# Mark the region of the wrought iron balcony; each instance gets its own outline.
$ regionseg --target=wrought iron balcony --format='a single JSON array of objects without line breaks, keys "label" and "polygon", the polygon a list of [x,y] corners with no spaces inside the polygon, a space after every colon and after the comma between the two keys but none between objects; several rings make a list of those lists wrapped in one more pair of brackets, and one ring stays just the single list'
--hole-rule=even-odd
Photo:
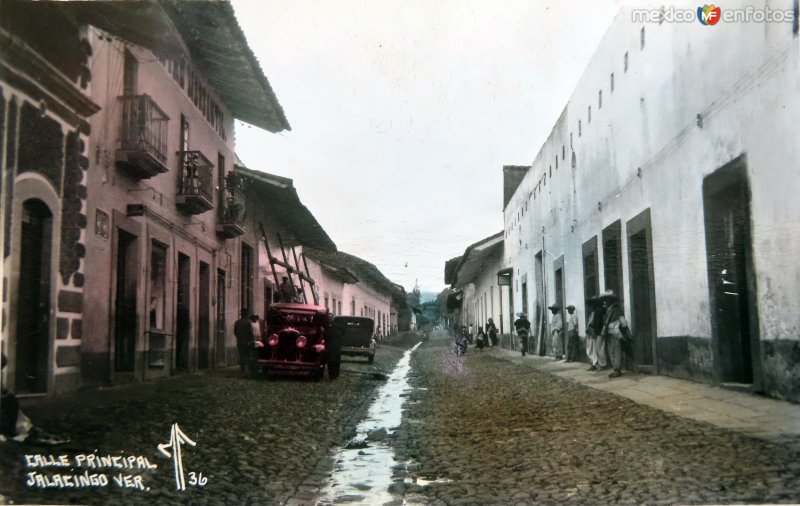
[{"label": "wrought iron balcony", "polygon": [[180,169],[176,198],[176,205],[182,210],[190,214],[200,214],[209,210],[213,209],[213,183],[213,166],[205,156],[200,151],[179,151]]},{"label": "wrought iron balcony", "polygon": [[140,179],[149,178],[168,171],[167,162],[167,129],[169,118],[148,95],[119,96],[122,112],[122,122],[120,132],[120,145],[115,154],[116,165],[133,176]]},{"label": "wrought iron balcony", "polygon": [[222,204],[219,213],[219,217],[216,229],[218,235],[226,239],[234,238],[244,234],[245,206],[244,193],[237,187],[232,177],[226,177],[226,186],[223,192]]}]

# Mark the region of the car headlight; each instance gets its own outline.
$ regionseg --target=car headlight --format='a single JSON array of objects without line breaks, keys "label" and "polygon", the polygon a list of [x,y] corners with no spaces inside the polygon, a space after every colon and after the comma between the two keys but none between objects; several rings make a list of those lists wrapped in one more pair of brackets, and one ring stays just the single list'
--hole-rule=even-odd
[{"label": "car headlight", "polygon": [[275,346],[278,344],[279,340],[279,336],[276,334],[271,334],[268,339],[268,344],[271,346]]},{"label": "car headlight", "polygon": [[301,335],[297,337],[296,341],[296,345],[298,348],[302,348],[306,346],[307,342],[307,338],[305,336]]}]

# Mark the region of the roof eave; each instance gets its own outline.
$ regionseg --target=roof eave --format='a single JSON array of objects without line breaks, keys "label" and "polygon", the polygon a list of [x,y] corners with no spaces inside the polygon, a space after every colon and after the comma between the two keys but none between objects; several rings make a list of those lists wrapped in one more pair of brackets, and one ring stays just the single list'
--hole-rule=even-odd
[{"label": "roof eave", "polygon": [[288,232],[290,237],[283,237],[305,247],[311,247],[326,251],[337,251],[336,245],[313,214],[301,201],[290,179],[265,173],[260,173],[242,166],[235,166],[236,173],[255,185],[248,191],[264,193],[272,197],[265,201],[270,213],[270,219],[275,221],[281,232]]},{"label": "roof eave", "polygon": [[[468,246],[465,250],[458,263],[452,272],[452,279],[451,288],[455,288],[458,282],[459,273],[469,259],[470,255],[477,247],[503,237],[504,235],[504,231],[502,231],[482,239]],[[500,242],[504,242],[503,238]]]}]

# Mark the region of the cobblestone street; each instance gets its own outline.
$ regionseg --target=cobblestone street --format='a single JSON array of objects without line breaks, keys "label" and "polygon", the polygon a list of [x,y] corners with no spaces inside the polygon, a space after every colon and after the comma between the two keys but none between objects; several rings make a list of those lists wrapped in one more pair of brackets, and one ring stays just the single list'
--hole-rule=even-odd
[{"label": "cobblestone street", "polygon": [[[387,504],[631,504],[796,503],[800,497],[800,465],[795,445],[773,443],[698,421],[684,418],[532,368],[500,350],[478,351],[471,347],[466,357],[452,354],[452,341],[441,331],[411,354],[410,390],[398,395],[406,399],[401,426],[347,449],[365,456],[376,451],[380,441],[388,442],[396,454]],[[380,346],[374,369],[361,359],[344,362],[344,374],[336,381],[250,380],[230,369],[43,400],[26,400],[25,410],[38,424],[71,437],[71,443],[53,448],[3,443],[0,492],[5,503],[160,504],[269,504],[314,505],[321,501],[321,493],[336,468],[334,452],[350,442],[382,382],[363,372],[390,372],[405,350],[419,340],[411,334],[402,343]],[[158,469],[121,471],[141,480],[146,490],[128,489],[112,480],[119,469],[98,469],[109,476],[109,486],[68,490],[25,487],[28,473],[79,473],[82,469],[31,468],[24,455],[76,456],[81,454],[143,456]],[[157,445],[169,442],[171,424],[176,423],[197,446],[183,446],[183,466],[187,482],[186,490],[178,493],[171,460],[159,455]],[[365,483],[348,483],[356,492],[322,500],[323,504],[370,504],[368,498],[380,496]],[[192,480],[201,475],[208,481],[201,487]]]},{"label": "cobblestone street", "polygon": [[452,355],[450,340],[432,340],[417,351],[412,360],[414,392],[408,402],[402,426],[394,441],[400,460],[407,461],[405,482],[394,484],[408,504],[530,504],[534,503],[635,504],[667,504],[796,502],[800,501],[800,465],[797,453],[784,446],[749,437],[704,423],[679,417],[521,365],[497,358],[498,351],[478,351],[471,347],[466,357]]},{"label": "cobblestone street", "polygon": [[[307,489],[326,478],[319,473],[333,447],[342,446],[367,408],[371,394],[381,382],[366,375],[347,371],[390,371],[406,347],[404,343],[397,346],[381,345],[373,368],[360,358],[344,361],[342,374],[338,380],[317,382],[298,379],[256,380],[243,378],[237,369],[229,369],[98,391],[79,392],[49,400],[27,400],[22,408],[37,424],[72,438],[69,444],[53,447],[33,446],[7,442],[1,445],[0,499],[8,503],[155,504],[280,504],[291,500],[312,500],[314,489]],[[103,455],[142,455],[159,468],[151,471],[123,471],[132,476],[142,476],[142,483],[150,490],[122,489],[111,479],[120,469],[96,470],[109,475],[109,485],[101,488],[65,489],[26,488],[27,472],[38,471],[46,474],[77,473],[78,469],[31,468],[25,466],[24,454],[67,455],[91,454]],[[158,453],[157,445],[169,442],[172,423],[178,423],[182,431],[196,443],[195,447],[183,445],[183,464],[187,485],[185,492],[177,492],[171,461]],[[189,485],[191,471],[208,480],[203,487]]]}]

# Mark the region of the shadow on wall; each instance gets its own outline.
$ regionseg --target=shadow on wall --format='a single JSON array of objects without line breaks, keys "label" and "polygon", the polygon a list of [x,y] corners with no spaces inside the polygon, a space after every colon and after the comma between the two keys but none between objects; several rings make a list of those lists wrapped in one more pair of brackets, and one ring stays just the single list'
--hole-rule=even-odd
[{"label": "shadow on wall", "polygon": [[764,391],[773,396],[796,403],[800,403],[800,342],[791,340],[765,340],[761,342],[764,377]]}]

